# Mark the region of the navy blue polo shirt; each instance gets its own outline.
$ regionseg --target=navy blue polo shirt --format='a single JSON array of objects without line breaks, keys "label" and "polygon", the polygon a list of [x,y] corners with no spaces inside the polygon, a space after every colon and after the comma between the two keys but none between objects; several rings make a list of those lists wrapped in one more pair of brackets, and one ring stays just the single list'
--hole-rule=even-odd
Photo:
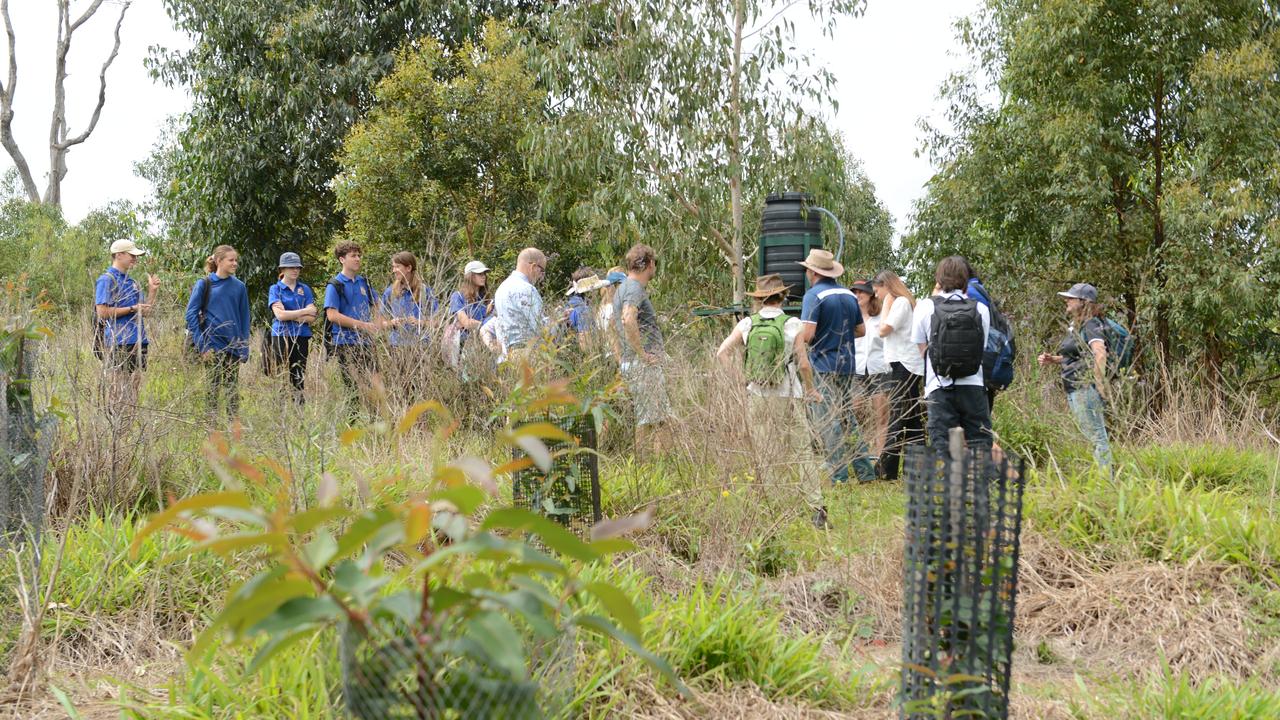
[{"label": "navy blue polo shirt", "polygon": [[[103,305],[114,308],[133,307],[141,302],[141,295],[138,283],[127,275],[112,266],[97,279],[95,286],[95,305]],[[103,324],[104,340],[107,347],[120,345],[149,344],[137,311],[126,315],[107,320]]]},{"label": "navy blue polo shirt", "polygon": [[804,323],[816,325],[815,334],[809,345],[810,358],[815,372],[849,375],[857,373],[855,336],[856,328],[863,323],[860,307],[853,292],[837,283],[834,279],[824,278],[808,290],[803,297],[800,320]]},{"label": "navy blue polo shirt", "polygon": [[[343,315],[361,321],[368,322],[372,320],[372,310],[376,300],[366,279],[362,276],[351,279],[339,272],[326,288],[324,300],[324,308],[333,308]],[[337,345],[368,345],[370,340],[365,333],[331,323],[332,344]],[[340,295],[334,285],[340,284],[344,292]]]},{"label": "navy blue polo shirt", "polygon": [[[295,288],[291,289],[281,280],[271,286],[269,290],[268,301],[268,308],[272,309],[277,302],[282,304],[284,310],[289,311],[300,310],[315,303],[314,293],[310,287],[300,281],[295,283]],[[309,323],[302,321],[282,321],[278,319],[274,319],[271,326],[271,334],[275,336],[298,337],[311,337],[312,331]]]}]

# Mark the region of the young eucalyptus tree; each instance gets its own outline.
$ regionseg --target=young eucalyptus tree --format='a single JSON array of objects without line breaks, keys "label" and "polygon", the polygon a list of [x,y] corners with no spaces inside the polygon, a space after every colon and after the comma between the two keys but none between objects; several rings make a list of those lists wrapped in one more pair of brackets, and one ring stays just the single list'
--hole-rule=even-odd
[{"label": "young eucalyptus tree", "polygon": [[[796,43],[792,10],[807,10],[807,19],[817,21],[826,37],[834,34],[838,17],[861,13],[863,0],[713,0],[694,4],[657,0],[589,0],[563,4],[542,16],[534,31],[540,40],[533,61],[551,95],[556,123],[535,133],[528,143],[532,163],[551,178],[546,201],[556,203],[569,196],[577,198],[569,212],[604,236],[665,235],[665,240],[705,238],[732,271],[734,302],[742,302],[745,285],[744,203],[748,197],[763,197],[764,168],[776,160],[775,145],[791,124],[834,105],[829,93],[835,78]],[[708,256],[677,247],[689,265],[706,264]]]}]

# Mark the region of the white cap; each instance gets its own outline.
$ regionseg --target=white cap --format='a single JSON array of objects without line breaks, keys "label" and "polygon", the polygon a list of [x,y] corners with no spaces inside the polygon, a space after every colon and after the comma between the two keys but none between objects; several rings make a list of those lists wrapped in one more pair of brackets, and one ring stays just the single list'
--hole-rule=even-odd
[{"label": "white cap", "polygon": [[125,252],[135,256],[145,255],[147,251],[137,246],[132,240],[124,239],[119,239],[114,241],[110,247],[110,254]]},{"label": "white cap", "polygon": [[484,274],[490,271],[481,261],[474,260],[467,263],[464,268],[464,272],[475,274]]}]

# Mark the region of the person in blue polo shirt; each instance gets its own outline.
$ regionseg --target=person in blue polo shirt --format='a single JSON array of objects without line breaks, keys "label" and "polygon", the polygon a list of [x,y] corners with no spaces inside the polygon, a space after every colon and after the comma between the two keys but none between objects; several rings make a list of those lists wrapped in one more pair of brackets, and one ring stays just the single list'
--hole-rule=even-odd
[{"label": "person in blue polo shirt", "polygon": [[366,278],[359,274],[362,264],[362,248],[352,241],[342,241],[335,248],[335,256],[342,269],[326,286],[324,304],[328,338],[338,359],[343,381],[352,396],[359,397],[361,388],[367,384],[376,367],[371,338],[382,330],[383,324],[377,316],[377,300]]},{"label": "person in blue polo shirt", "polygon": [[111,264],[95,283],[95,311],[98,322],[96,343],[101,343],[109,408],[135,406],[141,379],[141,372],[145,369],[149,344],[143,320],[151,312],[160,283],[159,279],[147,274],[148,294],[144,301],[138,283],[128,275],[140,257],[148,252],[129,240],[120,238],[110,245]]},{"label": "person in blue polo shirt", "polygon": [[389,333],[389,342],[394,347],[417,347],[428,342],[429,315],[438,311],[439,305],[430,288],[423,281],[418,271],[418,260],[412,252],[402,251],[392,256],[392,280],[381,296],[381,312],[392,329]]},{"label": "person in blue polo shirt", "polygon": [[300,405],[303,401],[305,371],[309,354],[309,341],[312,335],[311,324],[317,318],[314,291],[299,279],[302,266],[298,253],[286,252],[281,255],[278,266],[280,279],[269,290],[268,305],[274,316],[270,331],[274,356],[287,361],[290,381],[294,391],[294,398]]},{"label": "person in blue polo shirt", "polygon": [[186,323],[195,349],[207,363],[209,400],[208,407],[211,419],[216,418],[220,405],[224,404],[228,415],[235,418],[239,411],[239,394],[238,385],[239,365],[248,361],[249,353],[250,317],[247,290],[243,282],[234,276],[238,266],[238,252],[229,245],[218,245],[206,260],[205,269],[208,274],[197,282],[192,290],[185,314]]},{"label": "person in blue polo shirt", "polygon": [[[814,248],[800,264],[804,267],[811,287],[803,297],[801,314],[802,330],[797,341],[807,348],[814,372],[814,385],[806,389],[811,419],[817,429],[825,448],[827,468],[834,482],[848,481],[851,464],[859,481],[875,480],[875,472],[853,411],[856,390],[857,356],[855,340],[866,332],[855,294],[835,281],[845,270],[829,251]],[[825,511],[815,512],[815,524],[825,525]]]}]

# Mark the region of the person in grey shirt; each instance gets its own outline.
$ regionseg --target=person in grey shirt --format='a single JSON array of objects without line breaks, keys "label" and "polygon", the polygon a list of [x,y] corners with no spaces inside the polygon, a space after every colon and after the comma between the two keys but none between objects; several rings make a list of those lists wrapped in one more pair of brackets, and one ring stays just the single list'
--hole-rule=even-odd
[{"label": "person in grey shirt", "polygon": [[521,251],[517,260],[517,268],[498,286],[494,301],[498,334],[503,340],[505,353],[510,360],[513,351],[532,346],[543,334],[547,326],[547,320],[543,308],[543,300],[535,285],[545,277],[547,258],[539,249],[530,247]]},{"label": "person in grey shirt", "polygon": [[634,404],[636,417],[636,447],[655,453],[663,449],[662,427],[672,416],[664,371],[662,366],[664,342],[655,311],[647,293],[647,285],[656,274],[657,260],[655,251],[647,245],[637,244],[626,253],[623,265],[628,277],[619,285],[613,301],[614,310],[613,317],[621,351],[621,374]]}]

